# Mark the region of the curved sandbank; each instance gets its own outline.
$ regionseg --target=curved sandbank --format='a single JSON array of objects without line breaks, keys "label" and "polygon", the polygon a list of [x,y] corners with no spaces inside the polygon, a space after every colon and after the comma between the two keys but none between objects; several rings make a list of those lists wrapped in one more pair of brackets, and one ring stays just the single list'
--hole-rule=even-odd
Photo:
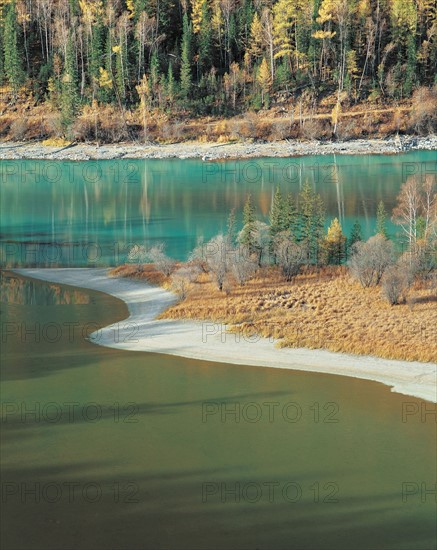
[{"label": "curved sandbank", "polygon": [[106,269],[79,268],[13,269],[14,273],[46,281],[100,291],[113,296],[125,302],[131,315],[126,320],[100,329],[90,336],[90,340],[97,344],[119,349],[160,353],[202,360],[332,374],[376,381],[391,387],[391,391],[424,399],[433,403],[437,403],[437,365],[432,363],[411,362],[337,353],[324,350],[313,350],[301,348],[277,348],[273,340],[259,337],[253,338],[226,332],[226,326],[204,321],[156,320],[157,316],[178,300],[175,295],[161,288],[142,281],[109,277]]}]

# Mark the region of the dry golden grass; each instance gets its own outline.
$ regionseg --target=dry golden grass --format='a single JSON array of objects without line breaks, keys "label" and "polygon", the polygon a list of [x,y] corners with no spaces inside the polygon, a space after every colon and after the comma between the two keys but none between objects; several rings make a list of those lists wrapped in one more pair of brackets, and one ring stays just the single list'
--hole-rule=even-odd
[{"label": "dry golden grass", "polygon": [[[275,267],[262,269],[255,278],[242,287],[234,286],[228,294],[219,291],[206,274],[202,274],[190,288],[186,298],[163,313],[161,318],[209,320],[231,324],[231,330],[277,338],[280,346],[316,348],[323,348],[333,351],[377,356],[387,358],[428,362],[437,362],[437,297],[419,285],[412,288],[407,303],[391,307],[382,297],[380,288],[364,289],[349,277],[346,268],[325,268],[318,272],[309,269],[293,282],[286,282]],[[168,286],[168,282],[150,266],[144,266],[144,271],[139,274],[136,266],[123,266],[113,271],[114,275],[143,277],[156,284]]]}]

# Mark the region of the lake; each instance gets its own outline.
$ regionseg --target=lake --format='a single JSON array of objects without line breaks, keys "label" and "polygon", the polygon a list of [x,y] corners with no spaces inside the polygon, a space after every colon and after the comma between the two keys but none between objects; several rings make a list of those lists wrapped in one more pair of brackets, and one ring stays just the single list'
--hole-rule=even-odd
[{"label": "lake", "polygon": [[[344,377],[198,361],[155,354],[119,351],[94,345],[86,338],[92,331],[127,317],[126,305],[102,293],[35,281],[2,270],[0,287],[1,309],[2,490],[1,543],[2,550],[31,549],[275,549],[314,550],[435,549],[435,466],[437,458],[434,406],[419,399],[392,393],[382,384]],[[112,264],[115,243],[165,240],[169,254],[183,258],[200,234],[207,238],[225,226],[229,208],[242,209],[246,193],[252,191],[260,214],[267,216],[276,181],[250,181],[250,168],[239,182],[218,171],[236,167],[231,163],[207,166],[214,180],[202,182],[205,163],[194,161],[119,161],[118,169],[113,162],[98,163],[105,177],[92,183],[92,166],[74,165],[85,177],[32,181],[4,163],[1,203],[3,265],[69,265]],[[402,163],[433,162],[435,151],[394,157],[337,157],[338,183],[313,183],[324,197],[330,216],[342,214],[346,229],[357,216],[368,234],[372,234],[376,204],[381,198],[390,210],[402,181]],[[98,244],[102,253],[99,258],[65,258],[67,252],[83,250],[84,243]],[[69,163],[25,163],[26,170],[57,170]],[[332,158],[287,159],[302,164],[303,173],[317,161],[329,163]],[[117,181],[117,171],[138,174],[139,181]],[[283,189],[296,192],[306,175],[297,182],[280,182]],[[57,243],[65,243],[56,259]]]},{"label": "lake", "polygon": [[[282,192],[296,194],[307,179],[322,197],[326,206],[326,224],[338,216],[347,237],[355,220],[361,222],[364,238],[375,234],[375,216],[378,203],[382,200],[389,213],[394,206],[402,183],[412,174],[437,174],[437,151],[416,151],[397,156],[313,156],[296,158],[258,159],[222,162],[203,162],[199,160],[128,160],[89,162],[34,161],[4,161],[0,162],[1,210],[0,256],[2,264],[9,267],[114,265],[125,262],[133,244],[152,245],[157,242],[165,242],[168,255],[184,260],[201,236],[207,239],[225,229],[229,212],[235,207],[241,226],[241,214],[248,192],[252,194],[260,219],[267,220],[275,187],[280,184]],[[392,237],[399,238],[402,231],[388,221],[388,230]]]}]

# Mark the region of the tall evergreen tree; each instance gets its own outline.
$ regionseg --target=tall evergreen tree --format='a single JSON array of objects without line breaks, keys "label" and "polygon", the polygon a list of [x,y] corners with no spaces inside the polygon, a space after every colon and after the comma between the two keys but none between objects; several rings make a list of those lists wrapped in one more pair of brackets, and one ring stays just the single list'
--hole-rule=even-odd
[{"label": "tall evergreen tree", "polygon": [[317,263],[319,259],[320,244],[323,234],[325,215],[323,202],[319,194],[316,194],[308,180],[304,184],[301,192],[299,195],[299,210],[298,215],[299,219],[298,226],[298,240],[306,246],[308,255],[308,261]]},{"label": "tall evergreen tree", "polygon": [[348,242],[348,248],[350,249],[355,243],[363,240],[362,237],[362,229],[360,223],[356,220],[353,225],[352,228],[350,236]]},{"label": "tall evergreen tree", "polygon": [[247,247],[250,253],[254,253],[256,248],[254,236],[256,225],[256,217],[251,194],[249,193],[246,200],[243,211],[243,227],[240,240],[241,244]]},{"label": "tall evergreen tree", "polygon": [[190,94],[192,85],[192,32],[191,23],[189,22],[187,14],[185,12],[183,19],[183,25],[182,46],[181,59],[180,88],[181,94],[184,99],[187,99]]},{"label": "tall evergreen tree", "polygon": [[273,237],[280,232],[288,229],[287,223],[286,212],[286,207],[285,203],[284,198],[281,192],[280,185],[276,189],[273,199],[270,214],[270,233],[272,237]]},{"label": "tall evergreen tree", "polygon": [[22,57],[19,36],[19,28],[17,20],[17,12],[15,0],[12,0],[9,4],[3,7],[6,12],[4,24],[3,38],[4,56],[4,72],[7,80],[12,92],[13,97],[16,98],[18,91],[24,80],[24,75],[22,65]]}]

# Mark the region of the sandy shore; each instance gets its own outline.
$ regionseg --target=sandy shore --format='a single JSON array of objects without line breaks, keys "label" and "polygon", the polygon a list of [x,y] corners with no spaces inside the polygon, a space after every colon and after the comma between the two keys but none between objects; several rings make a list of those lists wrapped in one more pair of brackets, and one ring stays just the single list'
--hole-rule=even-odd
[{"label": "sandy shore", "polygon": [[323,350],[277,348],[272,340],[261,338],[250,339],[227,332],[225,326],[207,322],[156,320],[158,315],[177,300],[172,293],[141,281],[107,277],[107,269],[65,268],[61,269],[17,269],[12,271],[26,276],[48,281],[101,291],[124,301],[127,305],[130,315],[126,321],[105,327],[93,334],[90,338],[97,344],[119,349],[154,352],[210,361],[333,374],[375,381],[391,386],[394,392],[417,397],[437,403],[437,365],[431,363],[409,362],[335,353]]},{"label": "sandy shore", "polygon": [[153,145],[126,143],[102,145],[84,144],[76,144],[65,147],[44,146],[40,143],[16,143],[8,142],[0,143],[0,159],[5,160],[36,159],[44,160],[71,160],[75,161],[92,160],[129,159],[200,158],[204,160],[211,160],[268,157],[288,157],[308,155],[345,154],[396,154],[416,150],[437,150],[437,136],[417,137],[407,136],[384,139],[365,139],[342,142],[295,141],[291,140],[263,143],[237,142],[220,144],[212,143],[190,142],[160,145]]}]

